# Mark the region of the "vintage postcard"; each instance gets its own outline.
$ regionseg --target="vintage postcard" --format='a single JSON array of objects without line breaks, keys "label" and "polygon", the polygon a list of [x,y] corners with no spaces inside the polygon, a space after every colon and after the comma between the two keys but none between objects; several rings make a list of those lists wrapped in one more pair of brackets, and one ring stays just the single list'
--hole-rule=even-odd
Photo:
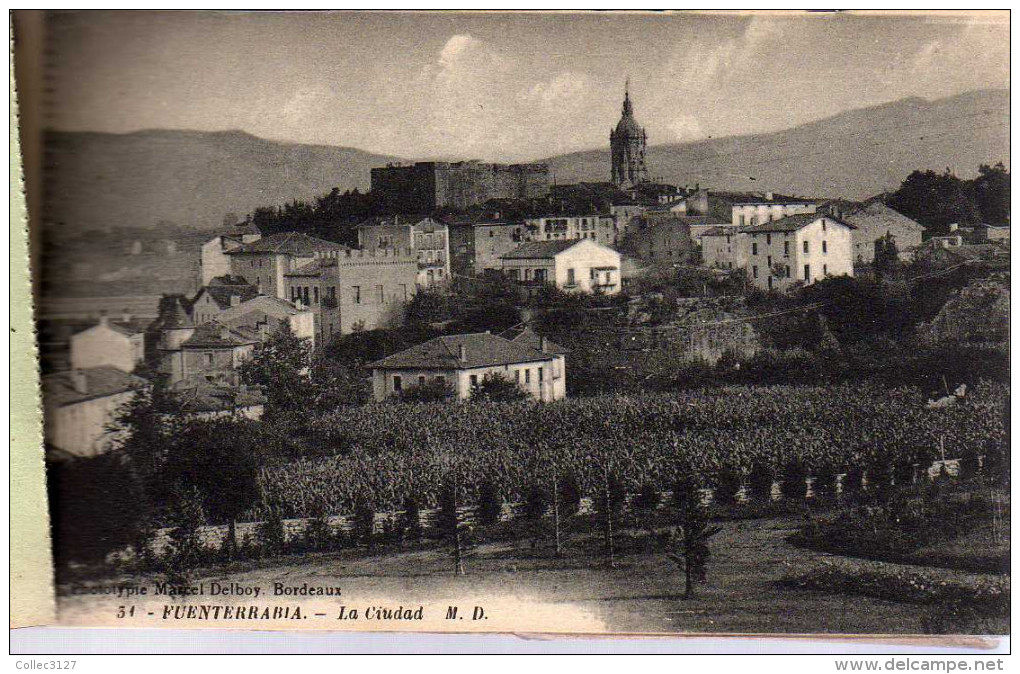
[{"label": "vintage postcard", "polygon": [[121,627],[600,634],[855,635],[901,643],[934,637],[1010,634],[1010,512],[1009,321],[1010,277],[1009,13],[423,12],[56,11],[14,14],[12,32],[28,220],[12,219],[12,258],[30,258],[33,314],[16,338],[39,358],[38,399],[31,364],[17,381],[27,424],[12,452],[22,515],[37,523],[34,540],[21,530],[14,624]]}]

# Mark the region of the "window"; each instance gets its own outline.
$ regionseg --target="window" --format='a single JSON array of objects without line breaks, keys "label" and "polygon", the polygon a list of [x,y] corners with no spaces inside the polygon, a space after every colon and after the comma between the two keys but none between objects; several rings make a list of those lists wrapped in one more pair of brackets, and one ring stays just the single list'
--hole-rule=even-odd
[{"label": "window", "polygon": [[478,376],[473,374],[471,375],[470,376],[470,384],[473,388],[478,386]]},{"label": "window", "polygon": [[492,238],[494,237],[494,231],[490,229],[489,232],[489,237]]},{"label": "window", "polygon": [[756,256],[758,253],[757,243],[753,241],[752,246],[752,250],[751,254]]},{"label": "window", "polygon": [[426,377],[423,375],[419,375],[418,379],[418,383],[419,387],[424,386],[426,382]]},{"label": "window", "polygon": [[744,215],[739,215],[738,218],[738,226],[744,226],[745,220]]},{"label": "window", "polygon": [[399,375],[393,375],[393,391],[398,392],[402,391],[402,377]]},{"label": "window", "polygon": [[825,232],[826,230],[826,222],[823,218],[822,220],[822,231]]},{"label": "window", "polygon": [[827,241],[823,239],[822,244],[822,253],[825,254],[827,253]]},{"label": "window", "polygon": [[376,295],[380,304],[385,303],[384,285],[376,285]]},{"label": "window", "polygon": [[544,368],[539,366],[538,371],[538,381],[543,383],[544,379]]},{"label": "window", "polygon": [[518,370],[515,370],[515,380],[518,384],[519,383],[521,378],[520,376],[521,372],[518,368]]},{"label": "window", "polygon": [[827,269],[827,265],[823,264],[823,276],[827,276],[828,274]]},{"label": "window", "polygon": [[784,255],[788,256],[789,254],[789,241],[784,241]]},{"label": "window", "polygon": [[766,243],[767,245],[771,245],[771,235],[772,234],[768,233],[766,235]]},{"label": "window", "polygon": [[303,303],[307,306],[311,306],[309,299],[309,287],[302,287],[303,295]]},{"label": "window", "polygon": [[530,375],[531,373],[530,369],[526,369],[524,370],[525,374],[525,382],[526,384],[530,383],[531,377]]},{"label": "window", "polygon": [[352,286],[352,295],[354,304],[361,304],[361,286]]},{"label": "window", "polygon": [[319,288],[320,287],[317,286],[313,287],[314,294],[313,292],[314,298],[314,304],[318,305],[319,301]]},{"label": "window", "polygon": [[772,267],[772,256],[768,256],[767,259],[767,267],[770,268]]},{"label": "window", "polygon": [[810,280],[810,266],[811,265],[808,264],[804,265],[804,279],[805,281]]},{"label": "window", "polygon": [[210,366],[213,365],[214,361],[214,355],[212,352],[208,352],[205,354],[206,360],[206,365]]},{"label": "window", "polygon": [[574,285],[576,281],[575,280],[575,269],[571,268],[567,270],[567,285]]},{"label": "window", "polygon": [[809,242],[805,240],[804,242],[803,240],[803,253],[808,254],[809,252]]},{"label": "window", "polygon": [[758,278],[758,269],[757,265],[752,267],[752,272],[753,278]]},{"label": "window", "polygon": [[728,234],[726,236],[726,241],[727,245],[731,244],[731,236],[732,235]]},{"label": "window", "polygon": [[790,265],[786,265],[785,268],[785,274],[787,278],[791,278],[791,269]]},{"label": "window", "polygon": [[773,289],[773,277],[770,275],[767,280],[768,289],[771,290]]}]

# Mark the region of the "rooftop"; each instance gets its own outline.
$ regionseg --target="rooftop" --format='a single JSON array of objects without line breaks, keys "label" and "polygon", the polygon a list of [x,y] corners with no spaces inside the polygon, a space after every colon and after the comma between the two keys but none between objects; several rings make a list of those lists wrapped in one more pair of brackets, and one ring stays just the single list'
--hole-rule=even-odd
[{"label": "rooftop", "polygon": [[[526,325],[515,326],[497,335],[500,337],[533,349],[542,351],[541,346],[542,337]],[[568,353],[568,350],[556,344],[550,340],[545,339],[545,347],[544,352],[552,354],[561,355]]]},{"label": "rooftop", "polygon": [[824,218],[832,221],[852,229],[856,229],[856,226],[842,221],[830,215],[814,213],[804,213],[785,217],[769,222],[756,225],[743,227],[738,230],[742,233],[785,232],[791,232],[796,231],[820,219]]},{"label": "rooftop", "polygon": [[239,407],[247,407],[264,404],[266,400],[265,395],[258,389],[243,387],[233,387],[217,385],[210,383],[202,383],[174,391],[175,398],[186,412],[210,412],[229,411]]},{"label": "rooftop", "polygon": [[[392,355],[370,364],[369,367],[383,369],[464,369],[549,360],[555,355],[551,352],[546,353],[530,346],[488,333],[441,336]],[[459,358],[463,346],[464,359]]]},{"label": "rooftop", "polygon": [[738,231],[738,228],[731,226],[716,226],[702,232],[701,238],[708,237],[735,235]]},{"label": "rooftop", "polygon": [[190,337],[182,343],[182,348],[233,348],[257,343],[259,339],[257,335],[241,327],[232,328],[215,322],[210,322],[198,326]]},{"label": "rooftop", "polygon": [[584,240],[585,239],[564,239],[560,240],[527,242],[513,250],[501,256],[501,259],[541,259],[552,258],[556,255],[570,248]]},{"label": "rooftop", "polygon": [[226,251],[227,254],[275,253],[286,254],[309,255],[318,251],[343,250],[345,246],[297,232],[286,232],[271,235],[243,245],[235,249]]},{"label": "rooftop", "polygon": [[45,405],[58,407],[123,393],[144,386],[147,381],[111,366],[101,366],[77,371],[83,378],[84,386],[81,392],[75,386],[74,379],[75,373],[70,371],[51,374],[42,377],[42,382]]},{"label": "rooftop", "polygon": [[253,312],[258,312],[281,320],[291,316],[299,314],[302,310],[297,309],[293,304],[283,299],[273,296],[260,295],[235,306],[226,309],[216,316],[216,320],[223,323],[237,319]]},{"label": "rooftop", "polygon": [[235,285],[231,285],[221,282],[219,283],[213,283],[200,289],[192,301],[192,306],[204,294],[208,295],[213,302],[221,309],[226,309],[232,306],[231,297],[238,296],[242,302],[246,301],[258,296],[258,290],[255,286],[245,283]]}]

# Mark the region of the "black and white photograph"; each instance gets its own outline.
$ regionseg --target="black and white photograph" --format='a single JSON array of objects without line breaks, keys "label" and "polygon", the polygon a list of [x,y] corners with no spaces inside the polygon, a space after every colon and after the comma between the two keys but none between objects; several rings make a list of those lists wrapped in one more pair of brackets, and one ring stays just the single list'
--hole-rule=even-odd
[{"label": "black and white photograph", "polygon": [[810,635],[979,639],[1010,633],[1010,13],[978,12],[51,11],[13,15],[12,37],[29,213],[31,281],[57,625],[80,627],[605,635]]}]

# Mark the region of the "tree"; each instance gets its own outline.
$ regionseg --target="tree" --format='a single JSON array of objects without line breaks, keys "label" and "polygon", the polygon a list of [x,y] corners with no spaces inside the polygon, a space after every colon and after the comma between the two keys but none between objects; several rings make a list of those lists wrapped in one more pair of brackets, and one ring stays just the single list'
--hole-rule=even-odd
[{"label": "tree", "polygon": [[873,266],[880,273],[888,273],[893,271],[899,266],[899,254],[894,235],[890,232],[875,241],[875,246]]},{"label": "tree", "polygon": [[248,385],[261,387],[267,398],[263,420],[269,422],[282,422],[287,427],[298,425],[298,421],[307,413],[312,389],[310,385],[311,347],[307,340],[296,336],[287,321],[281,321],[276,331],[259,346],[252,357],[241,364],[239,371],[242,382]]},{"label": "tree", "polygon": [[370,549],[374,547],[375,533],[375,518],[376,512],[371,502],[366,497],[360,497],[355,504],[353,518],[353,536],[355,542],[362,542]]},{"label": "tree", "polygon": [[409,324],[426,324],[437,323],[449,320],[453,317],[449,296],[440,289],[420,289],[407,304],[405,310],[405,316]]},{"label": "tree", "polygon": [[369,380],[364,376],[359,366],[340,363],[320,355],[313,356],[309,377],[310,398],[311,402],[309,411],[315,414],[324,414],[333,412],[342,407],[367,403],[371,398],[371,390]]},{"label": "tree", "polygon": [[598,494],[596,498],[597,510],[601,517],[604,536],[604,550],[607,566],[615,569],[615,553],[614,528],[616,520],[624,505],[626,491],[624,485],[616,473],[609,457],[603,457],[598,470]]},{"label": "tree", "polygon": [[685,590],[684,599],[694,596],[694,582],[704,582],[707,575],[707,563],[710,556],[709,540],[721,531],[721,527],[708,525],[706,515],[697,498],[684,499],[679,515],[679,522],[672,537],[672,551],[668,556],[684,573]]},{"label": "tree", "polygon": [[944,173],[939,174],[932,170],[912,172],[904,181],[899,189],[888,197],[888,205],[903,214],[930,228],[933,233],[947,233],[949,223],[971,224],[980,221],[980,214],[973,193],[972,185],[956,176],[947,168]]},{"label": "tree", "polygon": [[495,372],[484,375],[481,381],[471,389],[471,400],[498,402],[508,402],[528,400],[532,397],[515,382],[504,377],[501,373]]},{"label": "tree", "polygon": [[450,553],[454,563],[454,575],[466,575],[464,562],[468,549],[468,528],[459,510],[462,496],[461,491],[462,487],[459,472],[459,467],[454,466],[447,473],[440,490],[438,521],[440,531],[450,548]]},{"label": "tree", "polygon": [[487,525],[492,525],[499,521],[502,510],[502,501],[496,484],[490,479],[484,479],[479,486],[478,504],[476,516],[480,524]]},{"label": "tree", "polygon": [[420,517],[420,506],[418,501],[413,495],[409,495],[404,499],[403,510],[399,523],[400,528],[403,541],[407,542],[416,543],[420,542],[422,535],[422,529]]},{"label": "tree", "polygon": [[981,218],[984,223],[996,225],[1004,225],[1010,223],[1010,173],[1000,161],[993,166],[981,165],[978,170],[979,175],[973,182],[974,195]]}]

